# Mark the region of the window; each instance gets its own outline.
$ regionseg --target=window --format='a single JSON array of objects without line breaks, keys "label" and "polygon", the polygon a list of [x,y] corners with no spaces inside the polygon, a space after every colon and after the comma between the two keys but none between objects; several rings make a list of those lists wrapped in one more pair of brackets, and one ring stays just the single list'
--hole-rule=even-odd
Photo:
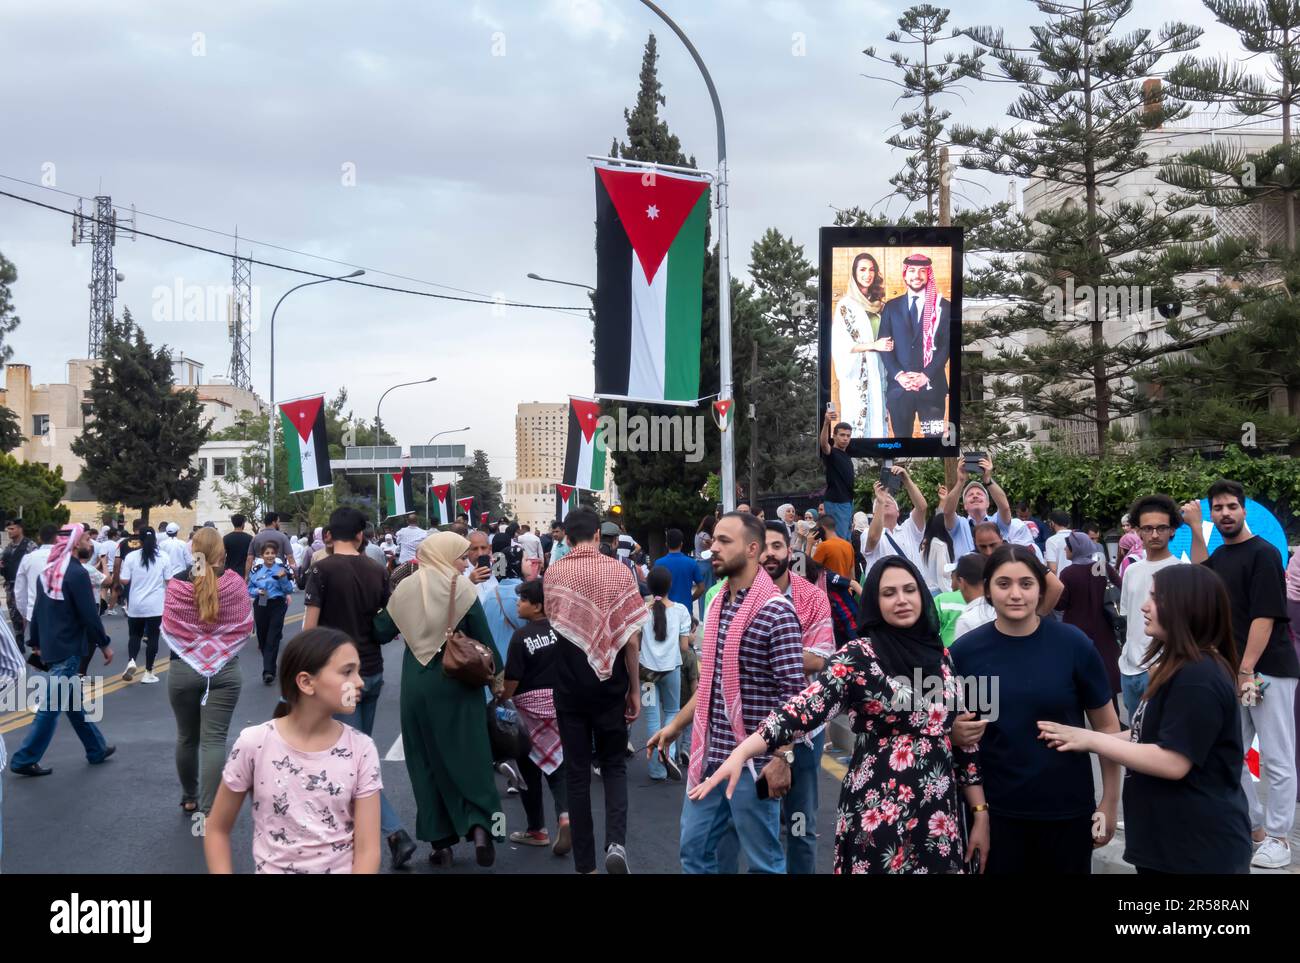
[{"label": "window", "polygon": [[33,436],[45,436],[49,434],[50,430],[48,414],[37,414],[33,416]]},{"label": "window", "polygon": [[233,458],[212,458],[212,472],[214,477],[222,477],[236,474],[238,468],[237,459]]},{"label": "window", "polygon": [[199,479],[206,477],[207,471],[207,458],[198,458],[195,464],[195,468]]}]

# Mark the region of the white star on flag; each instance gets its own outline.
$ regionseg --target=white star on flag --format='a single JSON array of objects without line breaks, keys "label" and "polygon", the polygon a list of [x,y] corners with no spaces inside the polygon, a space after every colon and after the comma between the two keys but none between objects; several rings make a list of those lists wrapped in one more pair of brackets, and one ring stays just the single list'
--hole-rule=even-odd
[{"label": "white star on flag", "polygon": [[656,219],[659,215],[659,209],[654,205],[650,205],[647,209],[647,215],[651,220]]}]

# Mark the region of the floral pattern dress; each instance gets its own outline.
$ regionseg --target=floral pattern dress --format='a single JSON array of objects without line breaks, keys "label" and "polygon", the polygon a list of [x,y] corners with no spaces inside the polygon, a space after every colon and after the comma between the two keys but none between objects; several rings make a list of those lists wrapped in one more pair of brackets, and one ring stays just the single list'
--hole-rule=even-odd
[{"label": "floral pattern dress", "polygon": [[951,726],[961,708],[958,685],[946,651],[942,661],[943,698],[937,699],[937,679],[915,694],[911,683],[889,676],[877,659],[868,639],[857,639],[836,652],[816,680],[765,720],[759,730],[770,748],[781,745],[847,711],[856,739],[852,762],[844,779],[837,810],[834,873],[964,873],[964,850],[958,804],[959,787],[981,784],[977,752],[958,749],[950,740]]}]

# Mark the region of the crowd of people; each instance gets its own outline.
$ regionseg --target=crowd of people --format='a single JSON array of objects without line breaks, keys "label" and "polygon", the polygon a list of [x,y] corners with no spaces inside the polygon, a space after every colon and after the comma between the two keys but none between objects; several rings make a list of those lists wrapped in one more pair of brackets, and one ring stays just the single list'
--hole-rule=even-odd
[{"label": "crowd of people", "polygon": [[[1246,491],[1223,479],[1206,492],[1221,544],[1209,552],[1198,503],[1154,492],[1133,502],[1112,560],[1097,526],[1053,509],[1045,522],[1001,488],[989,456],[960,465],[956,486],[925,493],[902,465],[890,465],[859,511],[846,426],[828,412],[821,443],[827,488],[816,508],[781,504],[771,520],[748,504],[704,517],[693,534],[669,528],[648,552],[618,523],[582,507],[540,532],[507,520],[424,530],[413,515],[380,536],[356,508],[341,507],[309,535],[290,537],[270,512],[254,536],[238,514],[227,536],[202,526],[183,542],[175,525],[134,524],[130,533],[44,526],[34,542],[14,519],[1,560],[10,620],[0,626],[0,680],[30,666],[77,687],[98,650],[106,666],[115,658],[101,615],[121,605],[129,625],[125,681],[156,682],[160,642],[167,642],[181,809],[207,816],[204,849],[211,872],[231,872],[230,832],[246,794],[252,794],[253,856],[257,872],[378,872],[385,843],[394,868],[405,866],[425,842],[433,866],[450,867],[466,842],[479,866],[492,866],[500,843],[549,848],[581,872],[630,873],[627,769],[633,722],[645,713],[649,779],[684,782],[678,850],[683,873],[813,873],[817,869],[819,784],[828,723],[844,714],[853,746],[836,807],[832,860],[835,873],[1086,873],[1125,815],[1125,858],[1142,873],[1241,872],[1289,866],[1296,793],[1295,697],[1300,671],[1292,620],[1300,614],[1300,554],[1288,563],[1245,523]],[[385,677],[384,645],[401,643],[400,732],[417,815],[409,830],[387,799],[372,733]],[[80,706],[43,705],[8,771],[26,777],[50,773],[40,762],[64,707],[92,765],[116,751]],[[239,652],[255,636],[263,684],[280,686],[275,718],[229,737],[241,685]],[[505,834],[498,773],[522,804],[526,827]],[[306,604],[302,630],[283,642],[286,610],[296,591]],[[1256,745],[1268,797],[1261,801],[1244,756]],[[604,815],[600,846],[592,809],[592,776],[602,780]],[[1192,534],[1189,558],[1172,555],[1170,541],[1184,523]]]}]

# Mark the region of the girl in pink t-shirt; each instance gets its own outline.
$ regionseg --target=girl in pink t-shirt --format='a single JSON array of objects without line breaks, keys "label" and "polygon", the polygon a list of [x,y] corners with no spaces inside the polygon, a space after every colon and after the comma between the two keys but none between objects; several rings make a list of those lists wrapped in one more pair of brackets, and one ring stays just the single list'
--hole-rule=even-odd
[{"label": "girl in pink t-shirt", "polygon": [[229,755],[216,800],[206,823],[204,850],[210,873],[232,873],[230,832],[246,795],[252,793],[253,851],[256,873],[377,873],[380,865],[380,758],[372,740],[357,729],[334,720],[334,714],[354,712],[363,685],[356,646],[344,632],[321,627],[304,631],[290,640],[281,657],[281,701],[271,722],[243,729]]}]

